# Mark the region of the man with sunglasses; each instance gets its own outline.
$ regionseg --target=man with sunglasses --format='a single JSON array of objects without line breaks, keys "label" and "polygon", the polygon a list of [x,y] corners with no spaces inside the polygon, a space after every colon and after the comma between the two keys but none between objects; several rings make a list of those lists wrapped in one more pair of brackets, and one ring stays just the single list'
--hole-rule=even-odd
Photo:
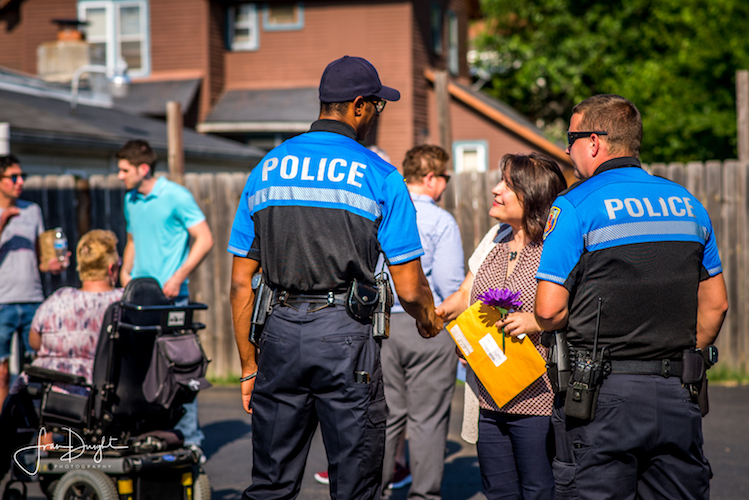
[{"label": "man with sunglasses", "polygon": [[[360,144],[387,100],[398,101],[401,93],[382,84],[373,65],[362,58],[346,56],[327,65],[319,85],[320,114],[307,133],[294,137],[269,152],[251,173],[241,197],[227,249],[233,254],[231,308],[242,369],[241,386],[243,408],[253,415],[253,454],[252,483],[243,494],[243,500],[293,499],[298,496],[311,439],[319,421],[329,463],[330,496],[350,500],[374,499],[379,496],[387,414],[380,361],[380,339],[374,339],[371,318],[356,319],[345,308],[347,290],[356,290],[360,300],[372,301],[375,295],[355,283],[374,285],[377,257],[384,252],[403,308],[415,319],[422,337],[433,337],[442,330],[442,322],[435,314],[431,291],[418,259],[423,253],[416,224],[416,214],[403,179],[396,168]],[[254,297],[251,278],[261,267],[265,283],[274,291],[270,312],[259,340],[259,352],[249,339]]]},{"label": "man with sunglasses", "polygon": [[38,257],[37,238],[44,230],[41,208],[37,204],[19,199],[23,189],[25,176],[18,160],[14,155],[0,156],[0,408],[8,393],[10,379],[9,366],[10,349],[12,337],[17,332],[21,334],[22,343],[19,347],[27,352],[32,351],[29,342],[29,330],[35,311],[44,298],[39,270],[57,272],[62,269],[60,263],[55,258],[45,263],[40,262]]},{"label": "man with sunglasses", "polygon": [[574,371],[566,393],[559,394],[552,417],[558,454],[553,464],[557,499],[709,498],[710,468],[702,450],[701,416],[693,389],[701,386],[688,366],[702,367],[702,357],[693,350],[710,347],[718,334],[728,306],[716,240],[709,216],[698,200],[682,186],[643,171],[638,158],[642,135],[640,112],[631,102],[617,95],[596,95],[575,106],[569,126],[567,150],[582,181],[561,194],[552,206],[544,235],[545,243],[537,275],[538,285],[535,308],[536,319],[547,332],[565,330]]}]

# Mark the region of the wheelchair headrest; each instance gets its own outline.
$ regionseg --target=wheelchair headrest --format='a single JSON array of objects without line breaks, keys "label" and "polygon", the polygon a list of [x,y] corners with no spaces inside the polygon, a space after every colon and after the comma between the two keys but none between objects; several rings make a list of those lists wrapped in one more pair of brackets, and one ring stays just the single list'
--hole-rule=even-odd
[{"label": "wheelchair headrest", "polygon": [[139,305],[168,305],[172,303],[164,294],[158,282],[154,278],[148,277],[144,277],[131,280],[124,289],[121,302]]}]

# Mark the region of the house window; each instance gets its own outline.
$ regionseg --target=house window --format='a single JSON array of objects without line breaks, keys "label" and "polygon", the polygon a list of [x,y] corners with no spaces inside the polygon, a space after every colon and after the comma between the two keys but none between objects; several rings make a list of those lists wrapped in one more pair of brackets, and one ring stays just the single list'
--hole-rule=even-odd
[{"label": "house window", "polygon": [[457,15],[453,12],[447,12],[448,24],[448,70],[453,75],[459,75],[459,44],[458,21]]},{"label": "house window", "polygon": [[488,142],[479,140],[478,141],[457,141],[453,143],[453,153],[455,173],[470,172],[487,172]]},{"label": "house window", "polygon": [[231,50],[239,51],[256,50],[259,48],[259,27],[258,20],[257,5],[253,3],[243,3],[229,8],[229,46]]},{"label": "house window", "polygon": [[304,13],[302,3],[294,3],[290,4],[273,5],[267,4],[263,10],[263,29],[267,31],[294,30],[301,30],[304,26]]},{"label": "house window", "polygon": [[431,4],[430,19],[430,26],[432,45],[432,51],[436,54],[441,55],[443,52],[443,15],[440,5],[435,3]]},{"label": "house window", "polygon": [[80,19],[87,22],[86,35],[89,44],[90,62],[114,69],[120,59],[127,63],[129,76],[144,76],[150,73],[149,33],[148,28],[148,0],[80,0],[78,4],[78,14]]}]

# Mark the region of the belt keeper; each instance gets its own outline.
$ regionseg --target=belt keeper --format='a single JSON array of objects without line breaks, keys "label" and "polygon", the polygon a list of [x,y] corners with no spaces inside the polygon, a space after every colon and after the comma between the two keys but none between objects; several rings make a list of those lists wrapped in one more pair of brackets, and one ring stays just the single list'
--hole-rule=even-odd
[{"label": "belt keeper", "polygon": [[671,368],[670,365],[670,360],[668,359],[662,359],[662,364],[660,376],[666,378],[670,377]]},{"label": "belt keeper", "polygon": [[284,290],[279,295],[278,300],[279,304],[283,307],[286,305],[285,303],[288,297],[288,291]]},{"label": "belt keeper", "polygon": [[327,305],[329,306],[333,306],[335,301],[334,293],[333,291],[329,291],[327,295]]}]

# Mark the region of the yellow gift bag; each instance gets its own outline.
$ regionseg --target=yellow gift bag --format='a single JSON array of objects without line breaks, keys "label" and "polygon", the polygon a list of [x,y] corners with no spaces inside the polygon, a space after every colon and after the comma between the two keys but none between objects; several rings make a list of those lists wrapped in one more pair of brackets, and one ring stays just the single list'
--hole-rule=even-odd
[{"label": "yellow gift bag", "polygon": [[494,307],[489,306],[477,300],[472,306],[465,311],[454,321],[449,324],[447,328],[465,358],[497,405],[501,408],[542,375],[546,371],[545,362],[527,335],[521,340],[509,335],[505,335],[503,351],[503,333],[494,325],[501,317],[501,313]]}]

